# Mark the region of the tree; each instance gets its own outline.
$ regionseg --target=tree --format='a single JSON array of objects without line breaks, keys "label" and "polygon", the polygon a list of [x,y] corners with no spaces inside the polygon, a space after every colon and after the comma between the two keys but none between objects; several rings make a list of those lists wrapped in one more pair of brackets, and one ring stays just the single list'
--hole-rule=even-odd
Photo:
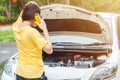
[{"label": "tree", "polygon": [[[12,0],[1,0],[0,3],[1,6],[4,6],[5,10],[6,15],[5,13],[4,16],[7,16],[9,19],[11,16],[12,4]],[[4,11],[3,12],[4,14]]]},{"label": "tree", "polygon": [[16,4],[17,0],[12,0],[14,4],[15,2]]},{"label": "tree", "polygon": [[68,5],[70,4],[70,0],[65,0],[65,4],[69,4]]},{"label": "tree", "polygon": [[26,3],[31,0],[17,0],[16,4],[18,5],[18,9],[21,11]]},{"label": "tree", "polygon": [[5,6],[6,14],[9,19],[11,16],[11,2],[12,4],[11,0],[3,0],[0,2],[4,5],[2,6]]}]

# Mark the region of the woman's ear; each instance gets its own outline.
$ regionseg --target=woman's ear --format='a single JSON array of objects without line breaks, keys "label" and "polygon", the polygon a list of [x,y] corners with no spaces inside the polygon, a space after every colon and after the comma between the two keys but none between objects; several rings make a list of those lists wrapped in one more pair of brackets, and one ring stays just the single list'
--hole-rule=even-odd
[{"label": "woman's ear", "polygon": [[34,20],[29,21],[31,22],[31,26],[34,27],[36,27],[37,26],[35,22],[37,21]]}]

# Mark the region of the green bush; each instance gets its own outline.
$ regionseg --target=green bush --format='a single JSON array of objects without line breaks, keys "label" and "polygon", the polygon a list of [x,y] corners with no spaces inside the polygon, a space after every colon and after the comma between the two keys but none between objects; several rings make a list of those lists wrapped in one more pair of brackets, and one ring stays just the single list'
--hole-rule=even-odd
[{"label": "green bush", "polygon": [[5,20],[7,18],[4,16],[0,16],[0,20]]},{"label": "green bush", "polygon": [[5,63],[6,65],[7,60],[6,60],[2,62],[0,62],[0,76],[1,76],[4,69]]},{"label": "green bush", "polygon": [[16,21],[18,17],[11,17],[10,19],[10,23],[12,23]]},{"label": "green bush", "polygon": [[0,5],[0,11],[5,11],[5,7]]},{"label": "green bush", "polygon": [[6,18],[6,17],[1,16],[0,19],[0,24],[3,25],[7,24],[11,24],[17,20],[17,17]]},{"label": "green bush", "polygon": [[0,24],[3,24],[4,20],[5,22],[6,17],[4,16],[0,16]]}]

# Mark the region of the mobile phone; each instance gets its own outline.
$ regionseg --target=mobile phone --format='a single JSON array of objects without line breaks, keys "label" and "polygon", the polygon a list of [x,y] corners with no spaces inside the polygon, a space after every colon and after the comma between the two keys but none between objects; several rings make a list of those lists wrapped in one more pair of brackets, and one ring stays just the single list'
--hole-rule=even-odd
[{"label": "mobile phone", "polygon": [[34,18],[36,21],[37,22],[40,24],[41,24],[41,20],[39,12],[38,14],[37,12],[34,16]]}]

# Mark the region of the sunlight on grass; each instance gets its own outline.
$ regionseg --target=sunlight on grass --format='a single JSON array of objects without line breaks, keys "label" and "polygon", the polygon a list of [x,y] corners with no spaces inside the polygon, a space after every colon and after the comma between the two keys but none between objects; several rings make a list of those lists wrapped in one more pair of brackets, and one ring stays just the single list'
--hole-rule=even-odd
[{"label": "sunlight on grass", "polygon": [[7,41],[5,42],[10,41],[15,41],[13,33],[13,30],[0,30],[0,42],[3,41]]}]

